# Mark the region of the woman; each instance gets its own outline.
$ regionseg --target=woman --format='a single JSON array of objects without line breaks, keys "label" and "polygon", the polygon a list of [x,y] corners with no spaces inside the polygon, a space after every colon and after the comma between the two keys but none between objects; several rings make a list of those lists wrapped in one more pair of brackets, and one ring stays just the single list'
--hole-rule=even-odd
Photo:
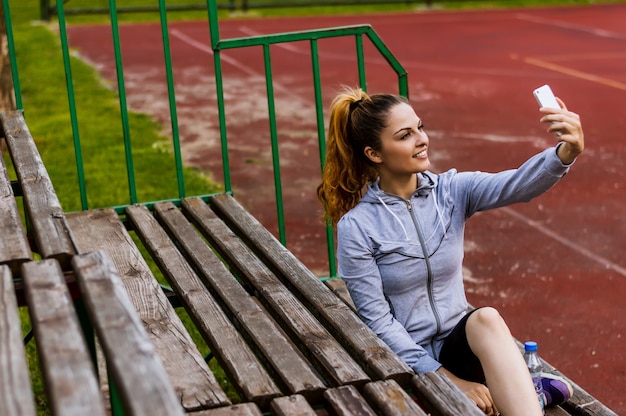
[{"label": "woman", "polygon": [[[537,415],[541,412],[528,370],[506,324],[495,309],[486,306],[467,314],[468,304],[464,292],[462,272],[464,224],[474,213],[532,199],[546,191],[562,178],[585,146],[579,115],[569,111],[560,99],[561,109],[541,108],[541,122],[548,124],[547,130],[559,135],[559,144],[531,158],[519,168],[494,174],[479,172],[458,172],[454,169],[437,175],[429,171],[429,140],[422,121],[404,98],[388,94],[369,95],[360,89],[349,89],[335,98],[331,106],[327,153],[322,181],[318,188],[318,196],[324,207],[328,221],[337,227],[337,254],[339,274],[343,277],[361,318],[382,339],[417,373],[443,371],[485,414]],[[565,388],[552,399],[562,403],[572,392]]]}]

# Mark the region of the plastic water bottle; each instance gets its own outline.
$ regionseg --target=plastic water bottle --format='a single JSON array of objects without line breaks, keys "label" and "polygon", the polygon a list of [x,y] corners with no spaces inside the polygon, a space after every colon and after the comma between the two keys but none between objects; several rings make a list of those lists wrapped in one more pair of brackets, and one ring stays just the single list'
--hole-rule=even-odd
[{"label": "plastic water bottle", "polygon": [[538,348],[537,343],[533,341],[527,341],[524,345],[524,357],[526,364],[529,369],[542,411],[545,415],[545,395],[544,395],[541,383],[541,374],[543,370],[543,366],[540,360],[537,352]]}]

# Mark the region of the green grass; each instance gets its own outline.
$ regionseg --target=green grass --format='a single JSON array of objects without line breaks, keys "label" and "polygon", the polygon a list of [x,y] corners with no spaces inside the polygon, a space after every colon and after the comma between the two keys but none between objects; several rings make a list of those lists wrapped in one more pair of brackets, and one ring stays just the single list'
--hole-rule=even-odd
[{"label": "green grass", "polygon": [[[26,120],[65,211],[81,210],[66,89],[59,42],[52,25],[33,23],[38,17],[37,0],[21,1],[11,5],[19,72]],[[118,98],[116,94],[106,87],[95,70],[75,57],[72,61],[72,74],[75,82],[80,134],[88,188],[88,200],[91,207],[110,206],[129,199],[128,193]],[[170,140],[160,134],[162,127],[145,114],[130,113],[129,117],[139,201],[150,201],[173,198],[178,195],[173,157],[171,146],[163,146]],[[35,342],[27,344],[27,354],[39,415],[50,415],[41,376]],[[188,168],[184,172],[187,195],[209,194],[222,190],[221,185],[211,182],[202,172]],[[180,315],[203,354],[208,353],[208,349],[185,312],[181,310]],[[27,309],[23,307],[20,312],[25,333],[30,327]],[[154,273],[163,281],[157,268]],[[222,370],[213,365],[217,373]]]},{"label": "green grass", "polygon": [[[64,210],[71,211],[80,209],[77,176],[64,73],[58,43],[48,27],[41,25],[24,25],[16,38],[16,48],[19,52],[18,62],[26,120],[37,143]],[[72,70],[75,88],[79,127],[84,166],[89,191],[88,198],[90,207],[121,205],[120,201],[129,201],[123,137],[118,98],[114,92],[104,87],[95,70],[78,59],[73,59]],[[169,140],[160,134],[161,126],[144,114],[130,113],[129,121],[139,201],[151,201],[178,197],[172,147],[159,145]],[[188,195],[197,195],[215,192],[219,188],[208,181],[201,172],[187,168],[185,175]]]}]

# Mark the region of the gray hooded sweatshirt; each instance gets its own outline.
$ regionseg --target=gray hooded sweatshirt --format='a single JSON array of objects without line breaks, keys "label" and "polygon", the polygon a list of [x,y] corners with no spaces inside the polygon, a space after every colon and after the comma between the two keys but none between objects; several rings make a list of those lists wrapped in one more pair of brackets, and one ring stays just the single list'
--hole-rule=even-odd
[{"label": "gray hooded sweatshirt", "polygon": [[337,251],[338,271],[345,281],[361,319],[397,354],[417,373],[436,371],[441,365],[437,360],[444,340],[466,312],[468,305],[465,294],[462,274],[463,244],[465,223],[474,213],[520,202],[526,202],[548,190],[566,174],[569,167],[561,162],[553,147],[531,158],[517,169],[503,171],[495,174],[482,172],[458,172],[454,169],[441,174],[435,174],[428,171],[418,174],[418,187],[408,200],[382,191],[377,182],[371,184],[361,201],[341,218],[337,226],[338,242]]}]

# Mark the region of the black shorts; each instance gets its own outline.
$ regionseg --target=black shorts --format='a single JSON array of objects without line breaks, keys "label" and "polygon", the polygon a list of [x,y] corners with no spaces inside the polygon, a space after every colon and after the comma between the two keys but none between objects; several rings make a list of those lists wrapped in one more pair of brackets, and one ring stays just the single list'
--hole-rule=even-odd
[{"label": "black shorts", "polygon": [[477,308],[464,316],[454,328],[445,340],[440,353],[439,360],[443,367],[461,379],[484,384],[486,380],[482,367],[479,360],[470,348],[468,343],[465,329],[467,320],[471,314],[477,310]]}]

